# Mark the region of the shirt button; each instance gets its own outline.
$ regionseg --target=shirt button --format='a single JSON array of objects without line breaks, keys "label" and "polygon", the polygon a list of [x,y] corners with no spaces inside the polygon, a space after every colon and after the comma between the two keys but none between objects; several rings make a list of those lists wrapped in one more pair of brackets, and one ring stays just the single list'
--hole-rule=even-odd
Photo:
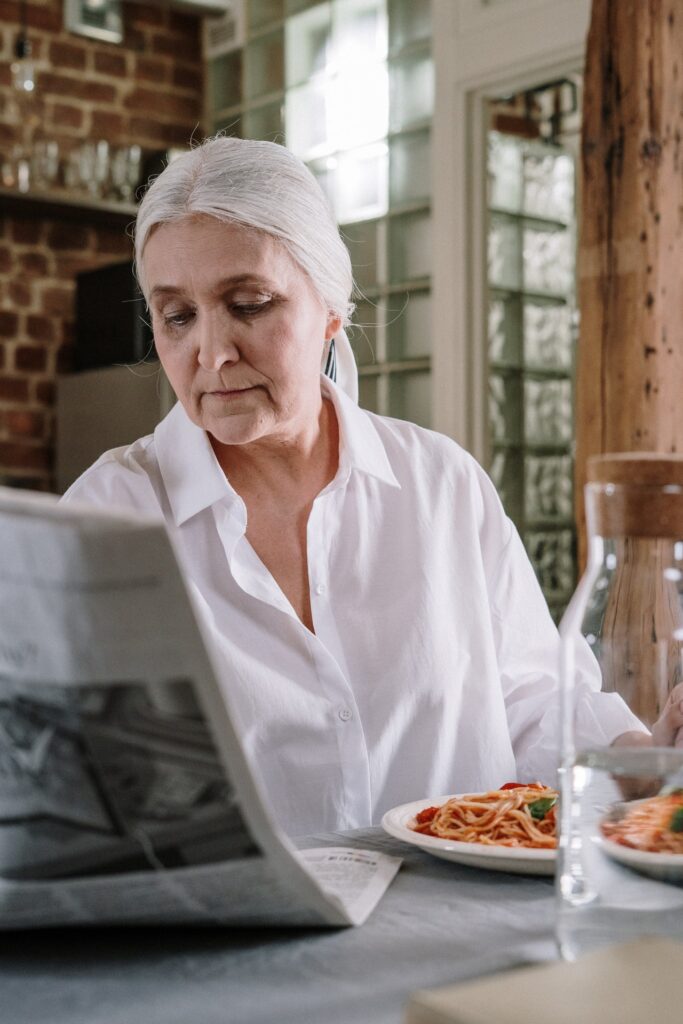
[{"label": "shirt button", "polygon": [[341,708],[338,712],[338,716],[341,721],[346,722],[350,721],[352,719],[353,715],[352,711],[347,708]]},{"label": "shirt button", "polygon": [[326,587],[325,585],[321,583],[316,586],[315,590],[316,594],[321,595],[325,593],[326,591]]}]

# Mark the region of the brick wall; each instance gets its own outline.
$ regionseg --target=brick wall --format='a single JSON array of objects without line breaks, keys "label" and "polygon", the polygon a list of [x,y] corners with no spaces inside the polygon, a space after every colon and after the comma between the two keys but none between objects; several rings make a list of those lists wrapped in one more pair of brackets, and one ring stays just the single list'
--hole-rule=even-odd
[{"label": "brick wall", "polygon": [[[58,142],[62,156],[86,141],[105,139],[113,146],[139,144],[146,153],[186,145],[191,137],[200,138],[203,112],[203,84],[199,18],[160,7],[126,2],[123,6],[124,43],[108,44],[63,31],[63,0],[30,0],[27,6],[29,33],[37,70],[37,92],[23,108],[17,105],[10,69],[19,25],[20,3],[0,0],[0,165],[26,133]],[[73,361],[75,276],[78,272],[130,257],[131,244],[124,225],[98,223],[94,217],[75,221],[62,213],[39,216],[2,195],[0,199],[0,483],[42,489],[53,488],[54,404],[56,374],[70,371]]]}]

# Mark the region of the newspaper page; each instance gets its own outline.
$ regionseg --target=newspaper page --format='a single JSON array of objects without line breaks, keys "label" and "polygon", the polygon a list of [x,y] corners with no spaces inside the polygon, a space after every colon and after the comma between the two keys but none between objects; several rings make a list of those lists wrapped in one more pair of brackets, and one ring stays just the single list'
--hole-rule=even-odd
[{"label": "newspaper page", "polygon": [[62,505],[53,498],[0,488],[0,929],[89,924],[343,925],[363,923],[399,869],[399,860],[372,851],[333,848],[299,851],[274,824],[244,755],[217,683],[211,655],[163,521]]}]

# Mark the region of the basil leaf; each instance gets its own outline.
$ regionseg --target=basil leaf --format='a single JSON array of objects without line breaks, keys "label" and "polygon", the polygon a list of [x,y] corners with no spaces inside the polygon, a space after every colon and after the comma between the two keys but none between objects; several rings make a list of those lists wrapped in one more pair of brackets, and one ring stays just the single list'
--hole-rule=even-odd
[{"label": "basil leaf", "polygon": [[548,812],[555,804],[557,801],[557,797],[540,798],[532,802],[527,805],[529,812],[534,819],[538,820],[542,820]]},{"label": "basil leaf", "polygon": [[676,833],[683,832],[683,806],[679,806],[673,813],[668,826],[669,830]]}]

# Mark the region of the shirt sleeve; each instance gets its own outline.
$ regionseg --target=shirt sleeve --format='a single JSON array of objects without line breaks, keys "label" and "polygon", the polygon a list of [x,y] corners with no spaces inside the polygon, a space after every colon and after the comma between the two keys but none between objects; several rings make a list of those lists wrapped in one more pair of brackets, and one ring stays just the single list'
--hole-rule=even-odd
[{"label": "shirt sleeve", "polygon": [[[490,541],[491,527],[498,538],[508,535],[496,563],[488,572],[491,616],[508,725],[520,781],[553,782],[561,757],[560,724],[560,639],[534,571],[516,529],[505,515],[496,494],[493,509],[489,495],[487,514],[495,520],[483,528]],[[584,749],[609,745],[621,733],[631,730],[647,731],[618,694],[601,692],[601,671],[587,643],[577,651],[575,693],[575,732],[577,744]]]}]

